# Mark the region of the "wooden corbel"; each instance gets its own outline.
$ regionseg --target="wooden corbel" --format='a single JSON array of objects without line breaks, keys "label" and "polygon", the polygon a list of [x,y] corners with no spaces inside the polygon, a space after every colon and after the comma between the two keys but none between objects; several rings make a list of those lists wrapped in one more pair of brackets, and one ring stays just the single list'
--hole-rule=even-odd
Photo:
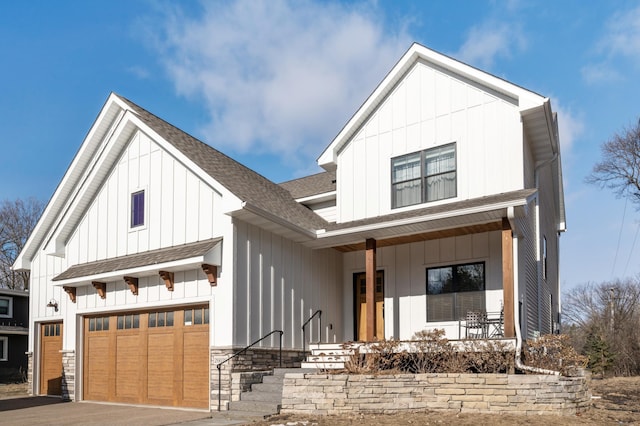
[{"label": "wooden corbel", "polygon": [[206,264],[202,264],[202,268],[205,274],[206,274],[211,286],[216,286],[217,284],[217,266],[215,265]]},{"label": "wooden corbel", "polygon": [[123,276],[124,281],[128,284],[131,291],[133,295],[138,295],[138,278],[129,276],[125,276],[124,278]]},{"label": "wooden corbel", "polygon": [[168,291],[173,291],[174,289],[174,274],[173,272],[165,271],[159,271],[159,273],[160,277],[164,280],[166,287]]},{"label": "wooden corbel", "polygon": [[65,292],[69,295],[69,297],[72,302],[72,303],[76,303],[76,287],[72,287],[64,286],[63,288]]},{"label": "wooden corbel", "polygon": [[106,283],[103,282],[93,281],[92,284],[97,291],[98,295],[102,298],[100,299],[105,299],[106,297]]}]

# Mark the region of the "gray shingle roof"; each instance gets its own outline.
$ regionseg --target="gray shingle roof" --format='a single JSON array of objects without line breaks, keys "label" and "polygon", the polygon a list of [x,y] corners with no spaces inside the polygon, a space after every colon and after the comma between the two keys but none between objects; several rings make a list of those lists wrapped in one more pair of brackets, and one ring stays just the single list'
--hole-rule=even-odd
[{"label": "gray shingle roof", "polygon": [[330,172],[324,172],[280,183],[280,186],[288,190],[294,199],[302,198],[321,194],[334,191],[336,190],[336,175],[334,171]]},{"label": "gray shingle roof", "polygon": [[192,257],[204,255],[223,239],[215,238],[204,241],[166,248],[158,249],[145,252],[81,264],[72,266],[52,279],[52,281],[58,281],[123,270],[150,265],[185,259]]},{"label": "gray shingle roof", "polygon": [[331,231],[395,221],[399,220],[432,215],[441,213],[458,211],[475,208],[487,205],[509,204],[529,197],[536,193],[537,189],[524,189],[487,196],[429,207],[414,210],[410,210],[391,214],[348,222],[328,224],[326,231]]},{"label": "gray shingle roof", "polygon": [[208,174],[232,193],[242,200],[304,229],[312,230],[326,228],[327,222],[309,209],[297,203],[288,191],[259,174],[154,115],[125,98],[120,97],[138,115],[141,120],[195,163]]}]

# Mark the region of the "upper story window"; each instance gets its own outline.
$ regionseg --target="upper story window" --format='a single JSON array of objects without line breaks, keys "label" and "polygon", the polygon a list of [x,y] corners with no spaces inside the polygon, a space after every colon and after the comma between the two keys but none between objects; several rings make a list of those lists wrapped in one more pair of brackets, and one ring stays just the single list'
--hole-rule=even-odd
[{"label": "upper story window", "polygon": [[13,306],[13,298],[11,297],[4,296],[0,296],[0,317],[5,318],[12,317],[13,314],[12,310]]},{"label": "upper story window", "polygon": [[433,201],[455,197],[457,193],[456,150],[456,143],[450,144],[398,157],[392,159],[392,208],[396,208]]},{"label": "upper story window", "polygon": [[145,192],[146,191],[142,190],[137,192],[132,193],[131,198],[131,228],[142,226],[144,225],[145,207]]}]

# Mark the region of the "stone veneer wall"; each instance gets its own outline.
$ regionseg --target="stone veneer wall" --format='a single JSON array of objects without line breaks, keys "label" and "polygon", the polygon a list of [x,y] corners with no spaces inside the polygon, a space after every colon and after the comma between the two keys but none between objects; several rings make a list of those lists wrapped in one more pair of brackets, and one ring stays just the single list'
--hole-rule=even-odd
[{"label": "stone veneer wall", "polygon": [[[220,388],[221,410],[227,410],[229,401],[239,401],[241,391],[245,390],[253,383],[260,382],[263,375],[271,374],[270,370],[279,367],[279,348],[260,348],[250,348],[244,353],[222,364],[220,374]],[[218,370],[216,365],[243,348],[231,348],[225,349],[211,348],[210,368],[211,380],[211,409],[217,410],[218,402]],[[299,367],[304,356],[302,351],[292,350],[282,350],[282,368],[295,368]]]},{"label": "stone veneer wall", "polygon": [[75,400],[75,350],[62,350],[62,382],[61,386],[62,390],[62,399],[66,401],[71,401]]},{"label": "stone veneer wall", "polygon": [[31,396],[35,395],[34,394],[34,378],[33,361],[34,359],[33,352],[26,352],[27,358],[27,372],[28,394]]},{"label": "stone veneer wall", "polygon": [[506,413],[532,415],[546,414],[573,415],[589,409],[591,396],[587,377],[571,377],[540,375],[474,374],[449,374],[338,375],[296,373],[285,375],[281,413],[314,414],[337,414],[357,412],[368,413],[394,413],[405,410],[419,411],[440,410],[468,413]]}]

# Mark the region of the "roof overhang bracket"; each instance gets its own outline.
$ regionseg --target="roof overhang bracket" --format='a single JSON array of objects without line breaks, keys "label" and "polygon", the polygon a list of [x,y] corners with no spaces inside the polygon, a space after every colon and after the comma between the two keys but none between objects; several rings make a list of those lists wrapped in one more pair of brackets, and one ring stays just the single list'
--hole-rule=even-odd
[{"label": "roof overhang bracket", "polygon": [[124,276],[123,278],[124,280],[128,285],[133,295],[138,295],[138,278],[129,276]]},{"label": "roof overhang bracket", "polygon": [[174,273],[169,271],[159,271],[159,273],[160,277],[164,280],[166,287],[168,291],[173,291],[174,289]]},{"label": "roof overhang bracket", "polygon": [[209,282],[211,286],[216,286],[217,284],[217,267],[216,265],[206,264],[202,264],[202,268],[204,272],[207,276]]},{"label": "roof overhang bracket", "polygon": [[70,299],[72,303],[76,303],[76,287],[64,286],[63,289],[69,296]]},{"label": "roof overhang bracket", "polygon": [[93,286],[96,290],[101,299],[105,299],[106,297],[106,282],[92,281]]}]

